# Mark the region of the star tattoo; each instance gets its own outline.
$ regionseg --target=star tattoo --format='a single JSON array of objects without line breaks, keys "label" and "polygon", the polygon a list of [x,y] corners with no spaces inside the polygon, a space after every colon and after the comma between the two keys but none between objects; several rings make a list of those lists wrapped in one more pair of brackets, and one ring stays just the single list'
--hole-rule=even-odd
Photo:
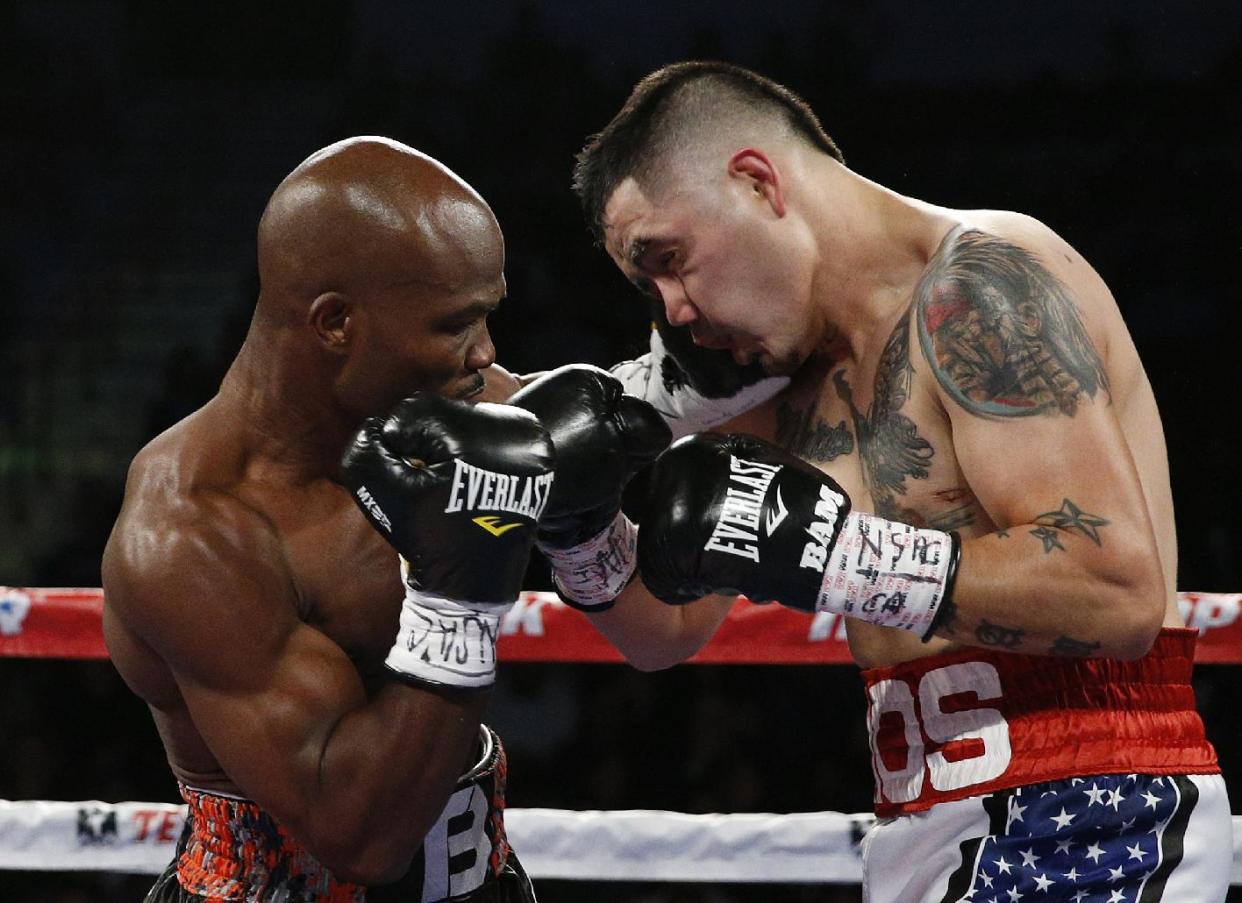
[{"label": "star tattoo", "polygon": [[1056,511],[1042,514],[1035,519],[1035,523],[1059,529],[1078,531],[1099,546],[1102,544],[1098,529],[1111,523],[1106,519],[1084,511],[1067,498],[1064,498],[1061,508]]}]

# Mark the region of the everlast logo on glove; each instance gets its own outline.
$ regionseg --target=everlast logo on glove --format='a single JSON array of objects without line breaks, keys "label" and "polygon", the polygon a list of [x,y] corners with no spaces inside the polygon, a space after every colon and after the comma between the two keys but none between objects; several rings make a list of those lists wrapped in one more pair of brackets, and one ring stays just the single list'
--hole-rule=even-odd
[{"label": "everlast logo on glove", "polygon": [[503,511],[538,520],[543,511],[554,476],[552,472],[530,476],[499,473],[472,465],[460,459],[454,459],[455,468],[452,487],[445,513],[452,513],[464,510],[473,511]]},{"label": "everlast logo on glove", "polygon": [[[758,543],[763,501],[772,481],[783,466],[742,460],[730,455],[729,485],[712,535],[704,547],[705,551],[718,551],[747,558],[755,562],[760,562]],[[769,513],[766,533],[771,534],[785,517],[784,501],[779,498],[779,487],[775,514]]]}]

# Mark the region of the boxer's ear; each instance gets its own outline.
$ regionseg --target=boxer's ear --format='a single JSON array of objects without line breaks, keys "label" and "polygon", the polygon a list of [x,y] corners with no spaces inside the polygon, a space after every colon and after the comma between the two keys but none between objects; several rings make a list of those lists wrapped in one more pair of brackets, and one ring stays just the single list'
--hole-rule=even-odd
[{"label": "boxer's ear", "polygon": [[326,292],[316,297],[308,309],[307,322],[313,332],[322,346],[334,352],[341,352],[347,349],[353,337],[352,307],[347,297],[339,292]]}]

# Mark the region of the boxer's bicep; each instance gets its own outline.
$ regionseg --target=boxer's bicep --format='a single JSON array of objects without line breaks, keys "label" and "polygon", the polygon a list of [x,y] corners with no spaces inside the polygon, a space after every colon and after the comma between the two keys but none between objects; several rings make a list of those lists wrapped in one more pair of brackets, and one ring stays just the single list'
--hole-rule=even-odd
[{"label": "boxer's bicep", "polygon": [[[920,287],[914,325],[919,364],[934,376],[934,388],[950,424],[955,455],[965,480],[1000,532],[970,540],[964,550],[958,592],[972,614],[955,638],[968,640],[980,634],[1003,637],[1008,648],[1042,652],[1086,647],[1123,655],[1143,648],[1143,638],[1163,609],[1163,581],[1153,532],[1134,460],[1119,424],[1102,349],[1107,347],[1107,290],[1084,267],[1045,267],[1045,257],[990,235],[968,232],[947,252]],[[1110,629],[1122,638],[1110,647]]]},{"label": "boxer's bicep", "polygon": [[1094,405],[1071,420],[1043,418],[1010,422],[985,420],[961,414],[952,417],[955,450],[962,473],[981,506],[1000,529],[1020,535],[1022,542],[1036,542],[1045,553],[1064,551],[1069,541],[1079,554],[1105,557],[1112,551],[1124,556],[1143,551],[1155,556],[1155,541],[1134,461],[1112,411],[1105,405]]},{"label": "boxer's bicep", "polygon": [[1107,346],[1105,307],[1112,303],[1106,289],[1086,264],[1052,260],[1055,237],[1049,233],[1036,251],[981,232],[967,232],[941,258],[919,288],[914,321],[918,363],[934,376],[934,387],[951,425],[955,455],[981,505],[998,525],[1034,524],[1057,519],[1048,513],[1067,505],[1094,517],[1140,529],[1147,521],[1137,472],[1118,422],[1102,348]]},{"label": "boxer's bicep", "polygon": [[297,616],[295,590],[273,556],[266,555],[260,534],[250,533],[250,548],[243,548],[225,535],[200,530],[170,539],[158,571],[149,571],[137,601],[143,614],[142,637],[168,665],[196,727],[226,774],[247,794],[286,820],[295,821],[304,805],[318,796],[319,762],[332,729],[342,715],[366,703],[360,678],[345,652],[321,632],[303,623]]}]

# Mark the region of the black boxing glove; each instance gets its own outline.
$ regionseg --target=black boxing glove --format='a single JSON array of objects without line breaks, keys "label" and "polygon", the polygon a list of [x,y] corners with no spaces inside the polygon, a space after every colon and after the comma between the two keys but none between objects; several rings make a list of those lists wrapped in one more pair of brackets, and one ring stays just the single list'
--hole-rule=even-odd
[{"label": "black boxing glove", "polygon": [[852,511],[846,492],[826,474],[782,449],[753,436],[702,434],[677,442],[656,461],[651,478],[652,503],[638,540],[638,567],[648,590],[667,604],[682,604],[709,594],[744,595],[755,602],[774,601],[805,611],[829,611],[927,635],[952,588],[960,544],[956,534],[921,529]]},{"label": "black boxing glove", "polygon": [[510,403],[535,413],[551,435],[556,457],[556,480],[539,523],[538,544],[552,566],[554,581],[568,605],[598,612],[607,609],[635,571],[636,528],[621,511],[623,489],[636,472],[654,460],[671,442],[670,430],[652,406],[623,392],[622,383],[602,369],[587,365],[567,365],[543,375],[510,398]]},{"label": "black boxing glove", "polygon": [[635,359],[615,364],[609,371],[623,383],[624,391],[652,404],[665,419],[676,438],[717,426],[769,399],[789,383],[788,377],[767,377],[756,362],[741,367],[733,359],[730,351],[694,346],[688,328],[669,325],[662,304],[654,304],[648,352]]},{"label": "black boxing glove", "polygon": [[362,513],[400,554],[406,591],[397,639],[384,664],[400,676],[422,682],[460,686],[486,686],[494,682],[496,639],[500,616],[519,594],[539,519],[552,488],[554,452],[547,430],[527,411],[503,405],[467,404],[424,392],[401,402],[387,418],[371,418],[364,423],[342,458],[343,477]]}]

